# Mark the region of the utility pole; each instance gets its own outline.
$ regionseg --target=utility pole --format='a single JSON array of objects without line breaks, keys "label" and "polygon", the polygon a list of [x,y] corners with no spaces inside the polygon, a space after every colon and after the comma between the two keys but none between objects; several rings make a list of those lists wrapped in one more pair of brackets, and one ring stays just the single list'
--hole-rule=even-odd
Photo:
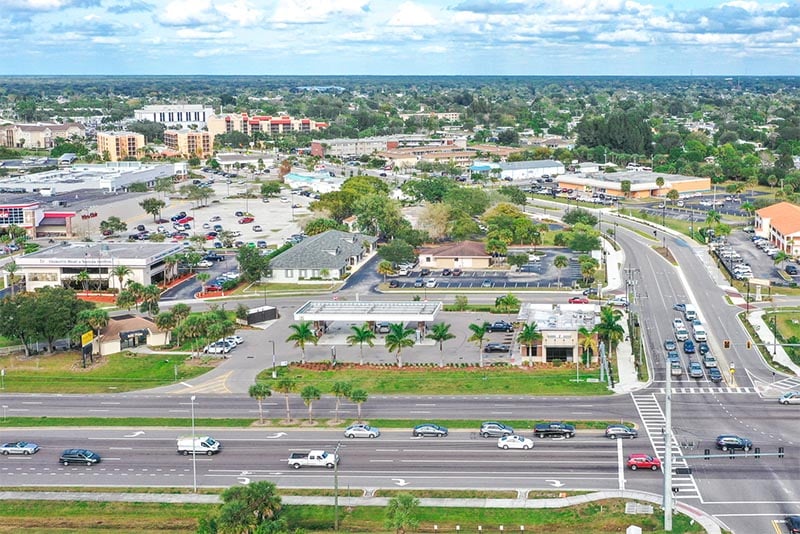
[{"label": "utility pole", "polygon": [[669,360],[667,359],[665,410],[665,427],[664,431],[665,447],[664,472],[663,504],[664,512],[664,530],[668,532],[672,532],[672,510],[673,506],[672,483],[672,455],[671,442],[672,438],[671,423],[671,365]]},{"label": "utility pole", "polygon": [[334,456],[334,531],[338,532],[339,521],[338,496],[338,463],[339,465],[338,457],[338,453],[341,446],[341,442],[338,442],[333,452]]}]

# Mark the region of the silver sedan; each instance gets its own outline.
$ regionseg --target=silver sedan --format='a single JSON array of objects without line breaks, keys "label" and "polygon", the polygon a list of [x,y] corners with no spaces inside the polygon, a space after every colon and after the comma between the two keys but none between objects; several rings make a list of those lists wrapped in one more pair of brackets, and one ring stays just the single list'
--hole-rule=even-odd
[{"label": "silver sedan", "polygon": [[0,448],[0,453],[5,455],[14,454],[30,455],[35,453],[39,450],[39,446],[34,443],[20,441],[18,442],[4,443]]},{"label": "silver sedan", "polygon": [[346,428],[343,435],[348,438],[377,438],[380,434],[380,430],[365,424],[355,424]]}]

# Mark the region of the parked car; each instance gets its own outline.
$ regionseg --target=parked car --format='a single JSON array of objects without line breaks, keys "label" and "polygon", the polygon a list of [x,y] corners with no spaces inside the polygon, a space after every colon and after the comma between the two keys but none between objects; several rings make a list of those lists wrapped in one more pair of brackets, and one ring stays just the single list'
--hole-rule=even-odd
[{"label": "parked car", "polygon": [[442,271],[442,276],[451,276],[452,274],[452,270],[448,268],[444,268]]},{"label": "parked car", "polygon": [[40,447],[35,443],[21,441],[16,442],[4,443],[0,448],[0,452],[4,455],[18,454],[25,455],[32,455],[39,451]]},{"label": "parked car", "polygon": [[396,279],[392,279],[391,281],[390,279],[388,286],[391,288],[395,288],[399,287],[399,283]]},{"label": "parked car", "polygon": [[197,267],[200,268],[210,268],[212,265],[213,264],[209,261],[204,259],[199,262],[198,261]]},{"label": "parked car", "polygon": [[746,452],[752,448],[752,441],[749,439],[735,435],[719,435],[716,439],[716,447],[724,451],[740,449]]},{"label": "parked car", "polygon": [[259,225],[253,225],[252,230],[255,232],[260,232],[262,231],[262,227]]},{"label": "parked car", "polygon": [[493,437],[502,437],[514,434],[514,429],[511,427],[499,422],[487,421],[488,422],[483,422],[479,430],[479,434],[484,438]]},{"label": "parked car", "polygon": [[605,436],[610,439],[627,438],[638,438],[638,431],[635,429],[626,425],[620,424],[611,424],[613,425],[608,425],[605,431]]},{"label": "parked car", "polygon": [[785,272],[788,274],[793,276],[798,274],[798,270],[796,266],[791,264],[790,264],[785,267]]},{"label": "parked car", "polygon": [[483,288],[490,288],[494,287],[494,283],[493,281],[488,279],[484,279],[480,286]]},{"label": "parked car", "polygon": [[492,332],[512,332],[514,329],[513,324],[510,323],[503,320],[499,320],[501,321],[496,321],[492,323],[487,327],[487,331]]},{"label": "parked car", "polygon": [[446,437],[448,434],[448,429],[444,427],[437,424],[431,423],[424,423],[414,427],[411,435],[416,436]]},{"label": "parked car", "polygon": [[90,466],[101,461],[100,455],[88,449],[65,449],[60,456],[59,462],[66,466],[70,464],[81,463]]},{"label": "parked car", "polygon": [[590,300],[586,297],[576,297],[578,296],[569,298],[568,302],[571,304],[589,304]]},{"label": "parked car", "polygon": [[428,276],[431,274],[431,270],[428,268],[424,268],[422,269],[421,270],[420,275],[423,276],[423,277]]},{"label": "parked car", "polygon": [[657,457],[653,457],[649,455],[640,453],[633,454],[630,454],[627,459],[627,465],[631,470],[648,469],[655,471],[659,470],[661,467],[661,462]]},{"label": "parked car", "polygon": [[220,262],[225,260],[225,256],[222,255],[216,252],[210,252],[205,255],[203,259],[211,262],[216,261],[216,262]]},{"label": "parked car", "polygon": [[420,288],[424,287],[425,282],[424,281],[422,278],[419,278],[415,280],[413,285],[414,285],[415,288]]},{"label": "parked car", "polygon": [[226,341],[235,344],[236,346],[240,345],[244,343],[244,339],[241,336],[237,335],[227,337],[223,339]]},{"label": "parked car", "polygon": [[347,427],[344,432],[344,436],[351,439],[354,438],[377,438],[380,434],[380,429],[364,424],[354,424]]},{"label": "parked car", "polygon": [[376,329],[378,333],[389,333],[390,331],[390,323],[386,322],[380,322],[376,324]]},{"label": "parked car", "polygon": [[519,449],[528,450],[534,448],[534,443],[532,439],[517,435],[512,434],[498,438],[497,447],[505,450],[512,449]]},{"label": "parked car", "polygon": [[437,285],[437,280],[434,278],[428,278],[430,279],[426,280],[425,285],[426,288],[435,288]]},{"label": "parked car", "polygon": [[488,353],[501,352],[509,352],[510,346],[502,343],[490,342],[484,348],[484,352]]},{"label": "parked car", "polygon": [[254,217],[248,217],[241,217],[238,221],[239,224],[248,224],[254,222]]},{"label": "parked car", "polygon": [[458,268],[454,268],[452,271],[452,276],[457,277],[462,275],[463,273],[462,269]]}]

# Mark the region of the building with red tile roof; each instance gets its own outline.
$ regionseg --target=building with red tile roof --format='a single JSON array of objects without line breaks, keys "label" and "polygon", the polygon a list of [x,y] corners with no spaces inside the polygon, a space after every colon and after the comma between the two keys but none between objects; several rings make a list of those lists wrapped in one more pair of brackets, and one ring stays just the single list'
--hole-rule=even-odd
[{"label": "building with red tile roof", "polygon": [[769,240],[776,247],[788,254],[795,257],[800,256],[800,206],[787,202],[781,202],[755,211],[755,234]]}]

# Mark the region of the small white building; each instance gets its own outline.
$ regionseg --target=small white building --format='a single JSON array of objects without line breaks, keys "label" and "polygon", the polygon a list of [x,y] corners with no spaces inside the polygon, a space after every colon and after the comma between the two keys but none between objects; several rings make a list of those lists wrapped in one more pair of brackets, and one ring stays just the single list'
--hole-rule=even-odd
[{"label": "small white building", "polygon": [[207,118],[214,114],[214,108],[200,104],[167,104],[165,105],[147,105],[140,109],[134,110],[134,119],[138,121],[144,120],[166,124],[169,127],[197,125],[201,129],[206,127]]},{"label": "small white building", "polygon": [[505,180],[512,181],[537,179],[547,175],[552,177],[565,174],[565,167],[561,162],[553,160],[536,160],[532,161],[506,162],[499,164],[500,169],[500,177]]}]

